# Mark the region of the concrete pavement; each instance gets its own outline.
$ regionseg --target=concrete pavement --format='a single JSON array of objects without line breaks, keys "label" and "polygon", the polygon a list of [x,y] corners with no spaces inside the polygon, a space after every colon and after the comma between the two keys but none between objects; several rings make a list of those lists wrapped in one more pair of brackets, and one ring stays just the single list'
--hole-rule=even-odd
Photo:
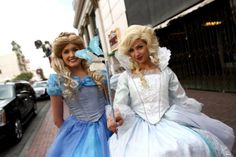
[{"label": "concrete pavement", "polygon": [[[232,127],[236,133],[236,93],[227,93],[211,92],[207,91],[191,90],[186,90],[186,92],[188,96],[196,99],[204,104],[203,111],[205,113],[210,117],[218,119]],[[50,108],[47,113],[43,122],[40,128],[34,137],[34,138],[30,147],[26,150],[25,151],[25,157],[44,157],[46,152],[48,148],[52,142],[57,132],[57,129],[53,123],[53,120],[51,112],[51,108]],[[232,153],[233,152],[234,156],[236,156],[236,145],[235,143]]]}]

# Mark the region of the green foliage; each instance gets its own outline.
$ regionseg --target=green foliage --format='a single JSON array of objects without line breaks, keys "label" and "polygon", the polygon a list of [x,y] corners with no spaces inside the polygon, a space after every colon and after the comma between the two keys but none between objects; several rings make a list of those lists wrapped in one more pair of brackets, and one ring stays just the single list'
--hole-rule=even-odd
[{"label": "green foliage", "polygon": [[28,81],[33,77],[33,73],[31,72],[24,72],[16,76],[13,80],[23,80]]}]

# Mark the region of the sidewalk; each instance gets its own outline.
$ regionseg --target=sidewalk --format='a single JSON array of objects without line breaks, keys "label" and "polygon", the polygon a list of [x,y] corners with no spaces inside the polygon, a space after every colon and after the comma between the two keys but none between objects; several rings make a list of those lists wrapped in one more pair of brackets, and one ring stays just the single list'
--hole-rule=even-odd
[{"label": "sidewalk", "polygon": [[[235,131],[236,133],[236,94],[234,93],[226,93],[210,92],[206,91],[190,90],[186,90],[188,96],[196,99],[204,104],[203,111],[205,113],[210,117],[218,119],[232,127]],[[25,152],[25,157],[44,157],[46,152],[48,148],[52,142],[57,132],[57,129],[54,124],[51,112],[51,108],[50,108],[47,113],[45,118],[40,128],[36,134],[29,149]],[[233,153],[235,157],[236,155],[236,145],[235,143],[233,150]]]},{"label": "sidewalk", "polygon": [[57,129],[53,122],[53,118],[52,116],[51,109],[50,107],[46,115],[44,120],[43,121],[41,126],[35,136],[30,147],[25,153],[25,157],[44,157],[46,152],[48,148],[52,142],[57,132]]}]

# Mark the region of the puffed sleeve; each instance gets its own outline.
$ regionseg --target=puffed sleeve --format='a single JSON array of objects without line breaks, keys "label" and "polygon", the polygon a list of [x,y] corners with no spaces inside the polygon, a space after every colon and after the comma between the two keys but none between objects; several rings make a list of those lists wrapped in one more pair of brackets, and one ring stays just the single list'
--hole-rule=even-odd
[{"label": "puffed sleeve", "polygon": [[111,76],[110,81],[111,89],[116,90],[117,85],[119,76],[120,76],[120,73],[112,75],[112,78]]},{"label": "puffed sleeve", "polygon": [[130,104],[130,93],[128,83],[128,76],[127,72],[123,72],[119,77],[118,79],[116,91],[114,101],[114,108],[119,110],[124,118],[126,118],[127,115],[133,115],[134,112],[132,110]]},{"label": "puffed sleeve", "polygon": [[187,97],[185,91],[181,85],[175,73],[169,68],[167,69],[170,76],[169,85],[169,90],[168,88],[169,94],[169,101],[170,105],[180,105],[186,109],[190,110],[191,111],[201,111],[202,109],[203,104],[192,98]]},{"label": "puffed sleeve", "polygon": [[58,76],[55,74],[50,74],[48,81],[47,93],[51,96],[58,96],[62,94],[62,92],[61,88],[58,83]]}]

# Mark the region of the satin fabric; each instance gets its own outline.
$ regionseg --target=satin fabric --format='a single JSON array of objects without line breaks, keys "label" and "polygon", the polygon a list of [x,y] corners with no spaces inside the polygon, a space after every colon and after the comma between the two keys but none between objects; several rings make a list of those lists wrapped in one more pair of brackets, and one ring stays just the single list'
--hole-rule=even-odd
[{"label": "satin fabric", "polygon": [[90,122],[80,121],[74,116],[70,116],[63,124],[59,130],[59,131],[55,139],[55,140],[49,149],[46,155],[46,157],[109,157],[109,152],[108,145],[107,141],[111,133],[107,130],[106,125],[106,118],[105,113],[98,122]]},{"label": "satin fabric", "polygon": [[[64,103],[68,106],[70,115],[64,122],[60,128],[57,134],[46,155],[46,157],[110,157],[109,151],[108,140],[112,133],[108,130],[106,122],[105,106],[107,103],[103,91],[99,89],[94,81],[91,77],[87,76],[83,78],[77,76],[73,78],[78,86],[74,89],[74,93],[73,97],[69,97],[64,98]],[[47,91],[50,96],[63,96],[63,92],[64,88],[63,79],[59,77],[55,74],[50,75],[48,82],[48,87]]]},{"label": "satin fabric", "polygon": [[[130,75],[127,71],[121,74],[118,80],[114,102],[114,107],[119,110],[124,118],[124,124],[118,128],[118,140],[114,134],[109,140],[109,144],[111,155],[111,157],[129,157],[133,156],[138,157],[154,157],[158,156],[163,157],[198,157],[202,156],[207,157],[232,157],[230,150],[234,141],[234,134],[231,128],[221,122],[215,121],[202,114],[201,111],[203,104],[192,98],[187,97],[186,93],[180,84],[177,77],[170,68],[167,67],[160,72],[148,72],[144,74],[144,76],[148,83],[149,86],[146,90],[142,85],[140,79],[134,76]],[[223,136],[219,136],[226,129],[227,134]],[[219,127],[219,129],[213,131],[212,129],[216,128]],[[197,124],[191,126],[191,122]],[[174,106],[178,106],[180,108],[174,108]]]}]

